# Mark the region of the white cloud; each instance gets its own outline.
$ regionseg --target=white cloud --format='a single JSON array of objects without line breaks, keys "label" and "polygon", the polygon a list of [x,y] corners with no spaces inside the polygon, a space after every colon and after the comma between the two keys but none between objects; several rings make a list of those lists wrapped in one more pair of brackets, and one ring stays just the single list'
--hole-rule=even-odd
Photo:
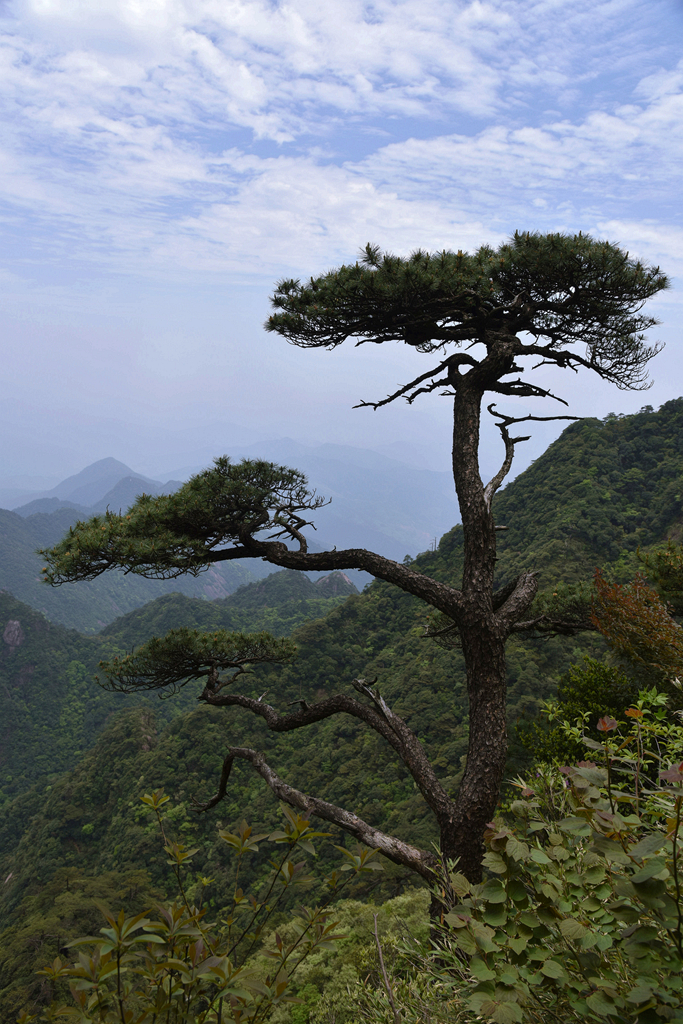
[{"label": "white cloud", "polygon": [[[599,229],[604,235],[652,264],[660,264],[663,271],[670,277],[676,278],[679,286],[683,279],[683,226],[678,226],[648,221],[633,222],[625,220],[610,220],[598,223]],[[677,291],[663,293],[660,301],[667,304],[683,302],[683,292]]]},{"label": "white cloud", "polygon": [[[5,199],[5,229],[15,248],[32,239],[45,255],[138,274],[204,272],[277,275],[347,258],[369,237],[401,249],[494,241],[516,227],[578,229],[612,221],[657,222],[660,198],[670,195],[683,157],[683,68],[656,68],[655,59],[667,46],[645,51],[639,40],[647,20],[635,0],[577,1],[569,6],[556,0],[429,0],[347,0],[271,2],[259,0],[84,0],[25,0],[14,5],[0,54],[0,102],[4,104],[7,129],[0,155],[0,189]],[[628,91],[609,102],[599,76],[606,69],[631,75]],[[364,139],[365,158],[344,153],[334,132]],[[595,85],[594,107],[583,114],[576,97],[587,82]],[[467,110],[467,131],[443,133],[442,120],[456,119]],[[424,138],[410,137],[402,118],[420,116]],[[561,109],[569,96],[577,105],[568,112],[542,113],[549,104]],[[649,20],[669,8],[664,0],[649,7]],[[252,147],[253,138],[271,139],[267,150]]]}]

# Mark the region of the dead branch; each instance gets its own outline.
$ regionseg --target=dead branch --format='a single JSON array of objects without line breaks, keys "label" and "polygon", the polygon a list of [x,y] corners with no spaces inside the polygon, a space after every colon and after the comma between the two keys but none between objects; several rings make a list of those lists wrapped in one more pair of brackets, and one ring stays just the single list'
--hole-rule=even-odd
[{"label": "dead branch", "polygon": [[[529,440],[531,436],[510,437],[507,427],[513,424],[530,421],[579,420],[583,417],[569,416],[538,417],[531,415],[520,417],[512,417],[496,411],[496,403],[492,403],[486,407],[490,414],[500,420],[496,425],[500,431],[505,447],[505,458],[500,469],[486,486],[484,490],[484,498],[488,509],[490,509],[493,497],[503,482],[510,470],[514,456],[514,448],[516,444]],[[497,529],[505,529],[505,527],[497,527]]]},{"label": "dead branch", "polygon": [[356,815],[323,800],[303,793],[286,784],[267,763],[263,755],[259,752],[250,748],[230,747],[224,762],[218,793],[205,804],[195,806],[196,813],[202,813],[215,806],[224,798],[232,768],[235,759],[247,760],[280,800],[308,814],[313,814],[336,825],[365,845],[377,850],[393,862],[414,870],[430,883],[434,881],[437,860],[434,854],[417,848],[375,828]]},{"label": "dead branch", "polygon": [[346,713],[366,723],[392,746],[411,774],[423,797],[439,822],[446,820],[452,815],[454,805],[438,779],[418,738],[401,717],[393,712],[384,699],[362,680],[355,680],[353,685],[361,693],[373,701],[373,708],[343,693],[312,704],[300,700],[292,703],[300,704],[299,710],[281,714],[265,702],[240,694],[222,693],[206,688],[199,699],[215,707],[237,706],[249,711],[263,719],[270,731],[278,733],[291,731],[326,719],[340,713]]},{"label": "dead branch", "polygon": [[435,368],[419,376],[395,392],[384,399],[376,402],[361,401],[353,408],[362,408],[369,407],[375,410],[388,404],[401,397],[405,397],[407,393],[427,379],[433,378],[447,368],[449,372],[446,378],[434,382],[425,388],[421,388],[406,398],[410,405],[419,394],[429,392],[444,384],[453,384],[453,373],[459,365],[464,364],[477,366],[478,362],[472,357],[464,353],[459,353],[449,357]]}]

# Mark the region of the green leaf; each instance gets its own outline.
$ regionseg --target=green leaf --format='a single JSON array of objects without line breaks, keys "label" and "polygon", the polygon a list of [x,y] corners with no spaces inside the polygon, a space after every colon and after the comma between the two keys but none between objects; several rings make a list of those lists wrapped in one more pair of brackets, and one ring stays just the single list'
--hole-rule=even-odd
[{"label": "green leaf", "polygon": [[506,843],[506,854],[511,857],[516,861],[523,861],[529,856],[529,848],[527,844],[519,840],[513,836],[511,836]]},{"label": "green leaf", "polygon": [[587,1006],[594,1012],[603,1016],[614,1015],[616,1016],[619,1012],[618,1008],[612,1000],[602,991],[597,991],[587,997],[586,1002]]},{"label": "green leaf", "polygon": [[629,856],[639,859],[644,859],[656,852],[667,843],[667,834],[660,832],[653,832],[641,840],[636,844],[628,849]]},{"label": "green leaf", "polygon": [[506,899],[506,891],[502,882],[498,879],[492,879],[486,882],[478,893],[480,898],[490,903],[503,903]]},{"label": "green leaf", "polygon": [[503,927],[507,920],[507,914],[505,904],[490,904],[483,913],[483,918],[487,925],[497,928]]},{"label": "green leaf", "polygon": [[640,982],[625,996],[628,1002],[636,1004],[640,1004],[647,1001],[651,998],[653,990],[652,985]]},{"label": "green leaf", "polygon": [[570,816],[559,822],[558,828],[562,831],[571,834],[586,835],[590,835],[591,830],[589,825],[585,818],[577,816]]},{"label": "green leaf", "polygon": [[491,1015],[491,1019],[497,1024],[516,1024],[523,1021],[523,1015],[522,1008],[515,1002],[503,1002],[499,1003]]},{"label": "green leaf", "polygon": [[632,884],[639,885],[653,878],[662,872],[666,867],[666,860],[662,857],[652,857],[638,872],[631,876],[630,880]]},{"label": "green leaf", "polygon": [[455,911],[452,911],[445,916],[446,923],[452,928],[465,928],[471,920],[471,918],[468,913],[463,913]]},{"label": "green leaf", "polygon": [[487,851],[482,860],[483,866],[489,870],[496,874],[505,874],[507,871],[507,865],[504,859],[497,853],[493,851]]},{"label": "green leaf", "polygon": [[528,959],[531,961],[544,961],[550,957],[552,953],[551,949],[547,947],[539,947],[537,946],[528,951]]},{"label": "green leaf", "polygon": [[577,776],[587,781],[598,788],[606,786],[608,778],[606,769],[598,768],[575,767],[573,770],[573,777]]},{"label": "green leaf", "polygon": [[566,979],[566,974],[562,966],[556,960],[548,959],[542,965],[540,969],[542,974],[549,978],[557,980],[562,980]]},{"label": "green leaf", "polygon": [[520,880],[517,879],[513,879],[508,882],[508,895],[511,900],[516,903],[523,903],[527,906],[528,898],[526,888]]},{"label": "green leaf", "polygon": [[450,874],[449,878],[452,886],[458,897],[462,897],[466,895],[470,892],[471,886],[465,875],[459,872],[455,872]]},{"label": "green leaf", "polygon": [[592,845],[592,850],[605,858],[608,862],[623,865],[630,864],[630,857],[619,844],[603,836],[598,836],[594,841]]},{"label": "green leaf", "polygon": [[477,980],[482,981],[490,980],[496,977],[495,971],[491,970],[481,958],[475,955],[470,961],[469,967],[471,972]]},{"label": "green leaf", "polygon": [[586,934],[587,928],[573,917],[568,917],[561,921],[559,927],[561,933],[565,939],[572,941],[578,941]]},{"label": "green leaf", "polygon": [[[486,953],[498,951],[499,947],[493,939],[495,933],[494,929],[488,927],[477,922],[473,922],[471,927],[472,933],[480,949]],[[457,933],[460,935],[463,933]]]},{"label": "green leaf", "polygon": [[473,937],[468,929],[463,928],[458,930],[454,934],[454,940],[458,947],[467,955],[472,955],[478,952],[478,947]]}]

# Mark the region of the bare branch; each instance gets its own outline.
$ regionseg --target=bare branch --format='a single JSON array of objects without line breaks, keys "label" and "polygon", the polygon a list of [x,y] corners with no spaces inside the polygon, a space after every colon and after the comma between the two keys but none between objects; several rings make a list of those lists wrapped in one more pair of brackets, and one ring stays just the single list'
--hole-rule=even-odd
[{"label": "bare branch", "polygon": [[[530,436],[511,438],[507,429],[511,424],[532,421],[577,420],[584,418],[576,416],[565,416],[539,417],[531,415],[520,417],[514,417],[495,411],[496,403],[492,403],[487,407],[490,414],[502,421],[497,424],[505,446],[505,459],[499,471],[484,488],[484,497],[488,509],[490,509],[493,497],[510,471],[514,455],[514,446],[518,443],[529,440]],[[496,529],[505,529],[505,527],[496,527]]]},{"label": "bare branch", "polygon": [[[445,360],[437,367],[419,376],[394,393],[377,402],[362,401],[353,408],[362,408],[369,407],[375,410],[390,403],[399,398],[407,396],[408,405],[412,403],[419,394],[429,392],[444,384],[453,384],[453,371],[461,364],[477,366],[477,361],[472,357],[464,353],[458,353]],[[434,377],[447,368],[449,372],[447,377],[438,381],[434,381],[426,387],[417,389],[411,396],[406,394],[426,380]]]},{"label": "bare branch", "polygon": [[518,379],[510,382],[499,381],[487,386],[487,390],[503,395],[515,397],[536,397],[551,398],[568,407],[568,402],[555,395],[549,391],[533,384]]},{"label": "bare branch", "polygon": [[435,376],[443,371],[449,363],[449,359],[446,359],[435,368],[422,374],[410,382],[394,393],[382,400],[377,402],[370,402],[362,401],[353,408],[371,407],[375,410],[403,396],[413,388],[420,384],[424,381]]},{"label": "bare branch", "polygon": [[268,704],[242,694],[221,693],[206,687],[199,700],[216,707],[237,706],[249,711],[264,720],[270,731],[280,733],[302,728],[341,713],[346,713],[366,723],[392,746],[410,772],[424,799],[439,821],[446,820],[453,813],[453,804],[437,777],[419,740],[404,720],[390,709],[385,700],[362,679],[352,681],[355,688],[373,701],[373,708],[343,693],[312,704],[302,700],[290,702],[301,706],[298,711],[281,714]]},{"label": "bare branch", "polygon": [[511,627],[511,632],[517,634],[547,636],[561,635],[566,636],[574,636],[579,633],[588,631],[595,632],[596,628],[588,618],[564,619],[556,618],[543,614],[533,619],[514,623]]},{"label": "bare branch", "polygon": [[[514,455],[514,445],[530,438],[526,437],[511,438],[504,423],[497,423],[505,446],[505,457],[502,465],[500,469],[484,488],[484,498],[487,508],[490,510],[493,497],[505,478],[508,474],[511,467]],[[488,409],[494,416],[493,409],[493,405],[489,405]]]},{"label": "bare branch", "polygon": [[529,421],[540,422],[544,422],[565,420],[576,421],[587,417],[565,415],[561,415],[545,417],[541,417],[530,414],[522,417],[513,417],[494,411],[496,403],[493,403],[487,407],[493,416],[497,417],[504,421],[506,426]]},{"label": "bare branch", "polygon": [[417,872],[430,883],[434,881],[437,860],[434,854],[417,848],[375,828],[356,815],[323,800],[303,793],[286,784],[270,767],[261,753],[250,748],[230,747],[224,762],[218,793],[204,805],[198,805],[195,809],[199,813],[209,810],[222,800],[225,795],[232,767],[236,758],[248,761],[278,798],[291,806],[308,814],[313,814],[336,825],[365,845],[380,852],[390,860]]}]

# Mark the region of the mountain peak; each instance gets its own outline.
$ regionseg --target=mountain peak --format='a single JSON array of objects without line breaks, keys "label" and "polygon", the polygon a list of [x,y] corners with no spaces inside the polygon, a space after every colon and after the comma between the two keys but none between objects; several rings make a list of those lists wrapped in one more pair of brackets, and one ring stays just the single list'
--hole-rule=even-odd
[{"label": "mountain peak", "polygon": [[127,465],[109,456],[91,464],[76,474],[64,480],[42,497],[55,497],[65,500],[69,500],[85,506],[90,506],[96,503],[123,478],[134,477],[147,483],[154,484],[159,483],[137,474]]}]

